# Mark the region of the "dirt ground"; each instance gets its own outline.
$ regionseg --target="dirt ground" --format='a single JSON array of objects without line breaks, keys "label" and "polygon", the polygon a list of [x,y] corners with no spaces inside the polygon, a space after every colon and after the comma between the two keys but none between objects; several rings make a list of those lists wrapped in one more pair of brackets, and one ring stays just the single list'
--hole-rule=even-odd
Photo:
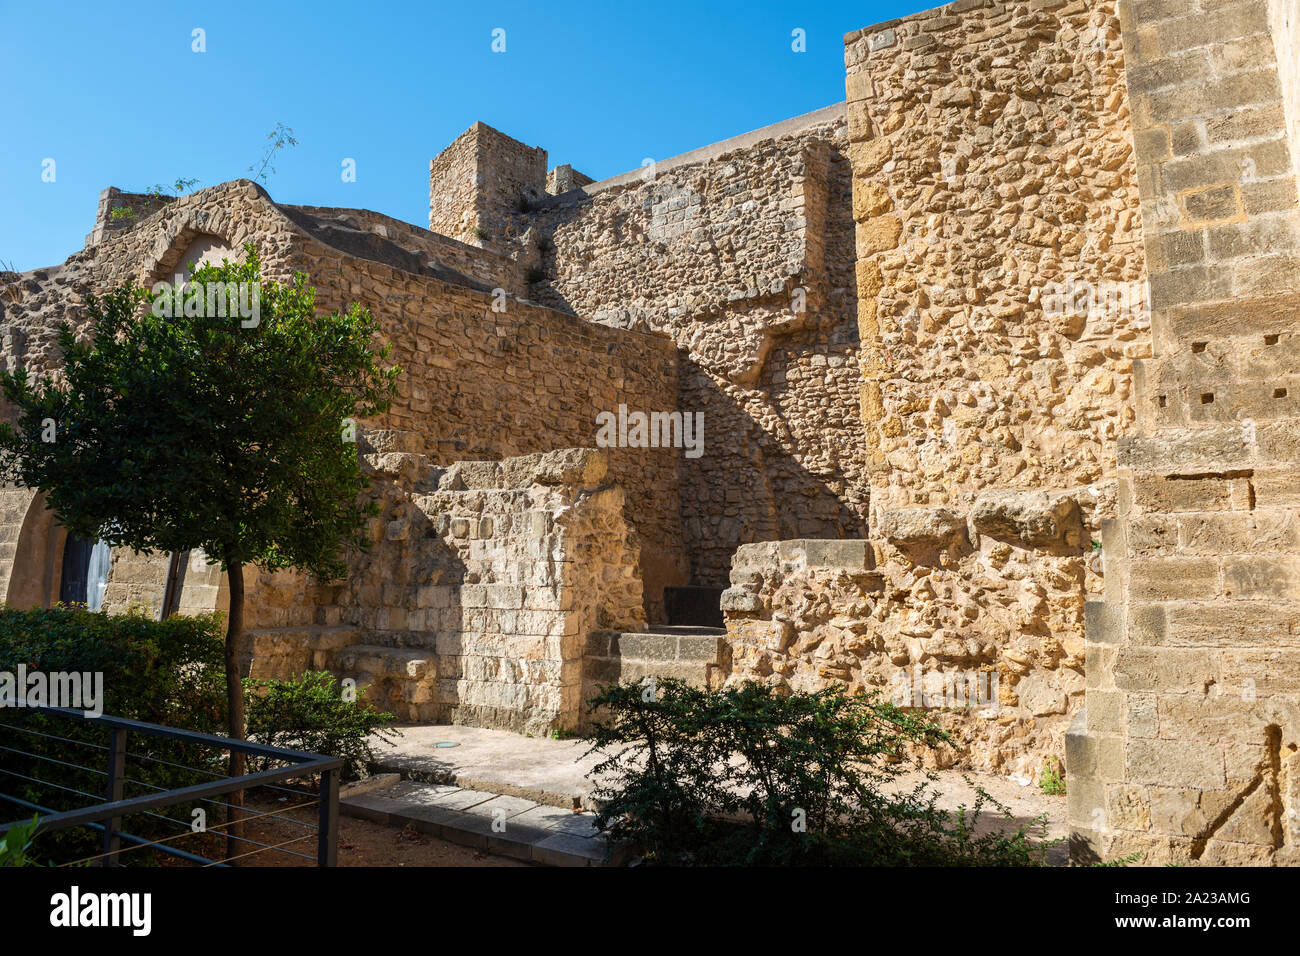
[{"label": "dirt ground", "polygon": [[[352,867],[507,867],[531,865],[510,858],[492,855],[411,830],[403,830],[340,814],[339,822],[338,865]],[[315,806],[295,807],[293,799],[282,800],[267,793],[248,794],[246,805],[247,814],[273,813],[286,819],[264,816],[246,820],[244,837],[271,846],[289,843],[280,850],[258,850],[249,844],[246,855],[234,864],[243,867],[315,867],[317,810]],[[173,843],[178,848],[216,858],[225,855],[225,839],[214,832],[201,839],[197,837]],[[173,858],[164,858],[160,863],[169,866],[190,866],[194,864]],[[281,850],[307,855],[308,860]],[[291,821],[310,824],[310,829]]]}]

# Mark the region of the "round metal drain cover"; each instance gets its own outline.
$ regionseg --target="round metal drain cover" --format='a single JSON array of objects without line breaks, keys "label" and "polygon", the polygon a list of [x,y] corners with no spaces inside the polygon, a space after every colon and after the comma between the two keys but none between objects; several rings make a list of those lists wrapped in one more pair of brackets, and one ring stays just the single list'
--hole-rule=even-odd
[{"label": "round metal drain cover", "polygon": [[448,748],[455,747],[459,746],[459,742],[444,741],[435,743],[435,748]]}]

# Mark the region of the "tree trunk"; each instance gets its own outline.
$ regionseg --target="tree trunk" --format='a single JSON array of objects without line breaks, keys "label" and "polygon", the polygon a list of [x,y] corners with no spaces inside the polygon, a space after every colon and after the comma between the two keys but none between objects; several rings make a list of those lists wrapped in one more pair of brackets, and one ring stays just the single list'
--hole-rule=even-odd
[{"label": "tree trunk", "polygon": [[[244,701],[239,660],[239,652],[243,634],[244,586],[242,565],[228,557],[226,562],[229,590],[229,608],[225,650],[228,715],[228,735],[235,739],[244,739]],[[244,799],[243,790],[229,794],[227,841],[227,858],[238,855],[243,844],[237,838],[243,836],[242,810]],[[244,775],[246,762],[244,753],[232,750],[229,755],[229,774],[233,777]]]}]

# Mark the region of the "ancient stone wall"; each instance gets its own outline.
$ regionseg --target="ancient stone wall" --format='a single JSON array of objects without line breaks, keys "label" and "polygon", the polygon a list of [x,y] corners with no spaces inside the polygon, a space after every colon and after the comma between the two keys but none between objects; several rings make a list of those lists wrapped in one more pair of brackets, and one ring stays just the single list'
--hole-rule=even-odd
[{"label": "ancient stone wall", "polygon": [[[418,432],[419,449],[443,464],[468,457],[501,457],[595,443],[598,413],[620,406],[671,408],[677,394],[675,348],[663,335],[605,327],[510,297],[502,290],[455,284],[444,263],[426,261],[441,245],[435,238],[413,252],[397,243],[406,235],[370,233],[367,246],[341,239],[348,251],[328,243],[330,215],[305,220],[303,210],[281,210],[255,184],[226,184],[173,201],[150,218],[57,266],[20,276],[14,297],[5,300],[6,362],[36,372],[57,370],[61,360],[56,339],[56,322],[67,319],[75,328],[85,323],[85,296],[130,280],[150,284],[184,269],[190,249],[239,248],[245,240],[257,242],[266,278],[285,282],[300,269],[318,289],[318,308],[345,308],[355,300],[373,310],[395,350],[393,360],[404,369],[395,406],[383,420],[364,424]],[[612,469],[628,496],[628,514],[640,534],[650,615],[659,616],[663,585],[685,582],[677,492],[678,451],[672,448],[612,448]],[[122,594],[123,601],[161,595],[157,566],[130,571],[132,589]],[[355,225],[376,225],[363,217]]]},{"label": "ancient stone wall", "polygon": [[1295,863],[1300,841],[1294,822],[1300,804],[1296,681],[1300,656],[1295,640],[1300,602],[1300,545],[1295,522],[1300,484],[1300,425],[1293,385],[1300,370],[1291,343],[1300,328],[1300,219],[1279,68],[1266,0],[1221,4],[1125,3],[1121,7],[1151,293],[1154,356],[1136,367],[1137,427],[1119,442],[1119,516],[1104,527],[1105,595],[1088,606],[1086,706],[1067,737],[1072,857],[1081,863],[1142,852],[1146,862]]},{"label": "ancient stone wall", "polygon": [[967,502],[985,488],[1072,488],[1114,477],[1114,441],[1127,419],[1132,360],[1148,353],[1140,223],[1118,23],[1111,3],[965,1],[848,36],[846,47],[863,374],[863,414],[876,455],[872,492],[874,509]]},{"label": "ancient stone wall", "polygon": [[298,222],[324,242],[364,258],[383,253],[365,247],[371,236],[377,236],[409,251],[416,262],[436,271],[445,269],[461,275],[446,277],[456,284],[472,286],[477,282],[489,290],[500,288],[513,295],[523,295],[526,290],[523,271],[516,261],[488,249],[458,241],[368,210],[304,206],[281,206],[286,214],[305,213],[308,217]]},{"label": "ancient stone wall", "polygon": [[695,583],[723,585],[733,548],[743,542],[801,535],[854,535],[865,530],[867,480],[857,414],[849,169],[842,109],[830,108],[573,192],[514,215],[498,232],[521,262],[536,262],[529,296],[542,303],[617,327],[665,331],[682,351],[679,394],[656,410],[703,415],[703,454],[682,456],[682,522]]},{"label": "ancient stone wall", "polygon": [[[594,449],[573,449],[496,461],[464,461],[443,469],[431,466],[426,456],[407,452],[365,452],[364,461],[376,480],[369,496],[381,507],[371,524],[371,549],[353,557],[346,582],[319,590],[319,627],[293,618],[261,618],[266,627],[253,634],[252,673],[258,677],[281,677],[322,666],[369,687],[369,699],[403,719],[462,723],[541,735],[578,728],[582,716],[583,660],[590,634],[601,629],[643,627],[645,620],[636,535],[624,517],[624,492],[610,481],[607,455]],[[266,576],[259,578],[259,604],[277,604]]]},{"label": "ancient stone wall", "polygon": [[[959,747],[933,755],[944,764],[1035,778],[1049,756],[1062,754],[1069,713],[1083,694],[1084,643],[1076,631],[1083,572],[1078,556],[1084,532],[1076,500],[1040,493],[982,497],[970,518],[943,508],[900,509],[890,512],[880,538],[869,540],[796,540],[747,545],[737,550],[723,603],[731,652],[730,680],[755,679],[790,690],[807,691],[837,683],[923,709],[950,732]],[[952,688],[982,687],[990,698],[977,708]]]},{"label": "ancient stone wall", "polygon": [[878,684],[900,673],[998,674],[1001,702],[997,720],[960,723],[969,761],[1033,776],[1063,746],[1065,727],[1083,698],[1084,597],[1101,589],[1098,528],[1115,510],[1115,439],[1131,418],[1132,361],[1150,353],[1144,262],[1119,23],[1111,3],[962,1],[845,37],[861,375],[860,402],[870,477],[871,528],[887,590],[872,606],[885,647],[839,652],[856,681]]},{"label": "ancient stone wall", "polygon": [[1270,25],[1292,156],[1300,156],[1300,0],[1270,0]]},{"label": "ancient stone wall", "polygon": [[[295,266],[315,278],[321,306],[333,308],[354,300],[370,306],[382,319],[395,350],[391,360],[405,371],[398,381],[399,399],[382,421],[367,425],[400,429],[418,435],[419,450],[442,464],[467,458],[498,458],[595,443],[599,415],[625,404],[633,408],[671,409],[677,392],[676,352],[670,340],[655,333],[610,328],[510,297],[453,285],[431,277],[412,276],[384,263],[349,257],[322,243],[303,243],[294,257]],[[628,517],[640,534],[648,610],[654,620],[660,619],[663,586],[685,582],[686,574],[677,497],[679,452],[676,448],[610,448],[611,471],[627,495]]]}]

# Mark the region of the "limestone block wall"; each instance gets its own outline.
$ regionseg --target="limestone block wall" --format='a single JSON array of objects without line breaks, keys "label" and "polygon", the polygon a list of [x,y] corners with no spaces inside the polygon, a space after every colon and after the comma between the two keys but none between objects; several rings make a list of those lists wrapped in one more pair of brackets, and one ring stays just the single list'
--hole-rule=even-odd
[{"label": "limestone block wall", "polygon": [[1270,0],[1270,30],[1273,40],[1279,81],[1282,91],[1288,133],[1292,156],[1300,155],[1300,0]]},{"label": "limestone block wall", "polygon": [[[278,659],[289,672],[310,660],[371,683],[375,701],[406,719],[445,721],[539,734],[578,727],[581,712],[583,658],[589,634],[601,628],[643,629],[645,620],[636,535],[624,517],[624,494],[610,479],[608,457],[596,449],[576,449],[493,461],[464,461],[445,468],[432,467],[424,455],[399,452],[368,452],[365,460],[377,479],[371,495],[381,506],[381,516],[373,520],[371,550],[354,556],[347,580],[328,601],[341,609],[337,628],[315,631],[290,629]],[[350,640],[338,645],[333,637],[350,628]]]},{"label": "limestone block wall", "polygon": [[1121,4],[1149,270],[1154,356],[1136,367],[1136,428],[1119,442],[1120,508],[1102,537],[1107,579],[1104,600],[1088,604],[1086,707],[1070,730],[1067,752],[1072,856],[1080,863],[1143,851],[1147,862],[1296,863],[1300,838],[1294,823],[1300,800],[1296,625],[1300,588],[1300,561],[1294,529],[1300,484],[1300,423],[1293,392],[1298,367],[1291,343],[1300,330],[1299,219],[1285,102],[1292,63],[1279,63],[1276,51],[1291,41],[1270,35],[1270,4],[1261,0],[1228,4]]},{"label": "limestone block wall", "polygon": [[865,531],[867,480],[857,405],[849,168],[842,108],[833,107],[593,185],[517,216],[506,232],[517,237],[521,260],[536,255],[540,275],[528,293],[535,300],[612,326],[665,331],[681,350],[679,392],[657,409],[704,415],[704,454],[681,459],[683,529],[694,583],[722,585],[734,547],[744,542],[802,535],[854,535]]}]

